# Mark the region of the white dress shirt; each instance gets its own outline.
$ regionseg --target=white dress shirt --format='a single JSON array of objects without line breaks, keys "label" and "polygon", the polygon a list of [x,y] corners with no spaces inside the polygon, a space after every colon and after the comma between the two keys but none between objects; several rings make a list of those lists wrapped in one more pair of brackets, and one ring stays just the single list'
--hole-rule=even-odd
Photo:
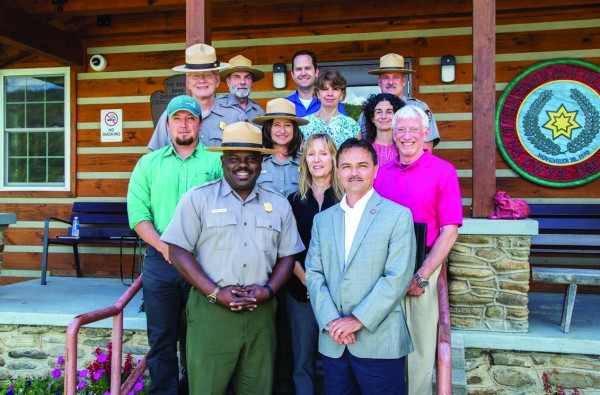
[{"label": "white dress shirt", "polygon": [[345,239],[344,250],[345,254],[344,265],[346,264],[356,232],[365,208],[374,191],[372,187],[366,194],[351,207],[347,204],[346,195],[344,195],[340,203],[340,206],[345,213],[345,221],[344,225],[345,235]]}]

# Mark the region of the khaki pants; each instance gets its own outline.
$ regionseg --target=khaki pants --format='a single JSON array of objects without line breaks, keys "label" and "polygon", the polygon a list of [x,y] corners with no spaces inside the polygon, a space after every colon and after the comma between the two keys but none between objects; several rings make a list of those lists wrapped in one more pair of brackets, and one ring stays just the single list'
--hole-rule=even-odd
[{"label": "khaki pants", "polygon": [[275,299],[263,303],[253,311],[233,312],[219,305],[209,303],[204,295],[192,288],[187,306],[187,362],[190,391],[190,395],[225,395],[228,383],[232,380],[236,395],[271,395],[272,389],[274,356],[276,344],[274,318],[276,303]]},{"label": "khaki pants", "polygon": [[437,282],[441,266],[434,271],[429,280],[429,284],[425,289],[425,293],[420,296],[405,296],[403,300],[403,307],[414,348],[414,351],[407,356],[407,372],[409,395],[432,395],[432,376],[435,360],[437,333],[437,325],[439,314],[438,305]]}]

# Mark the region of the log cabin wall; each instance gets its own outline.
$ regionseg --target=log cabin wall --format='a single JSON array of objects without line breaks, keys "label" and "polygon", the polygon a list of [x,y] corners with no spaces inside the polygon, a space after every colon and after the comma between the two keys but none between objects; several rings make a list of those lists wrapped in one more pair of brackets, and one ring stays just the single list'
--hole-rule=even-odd
[{"label": "log cabin wall", "polygon": [[[266,78],[255,84],[252,97],[262,105],[272,98],[288,95],[295,87],[288,75],[286,90],[273,89],[271,72],[273,63],[284,62],[290,67],[290,56],[299,49],[310,49],[316,53],[320,62],[362,60],[376,60],[385,53],[395,52],[412,59],[415,71],[412,95],[428,103],[436,117],[442,141],[435,150],[436,154],[453,163],[459,173],[465,215],[469,216],[472,192],[472,16],[471,1],[457,0],[446,2],[422,1],[401,9],[396,2],[320,1],[291,1],[269,2],[251,0],[246,3],[215,1],[213,5],[212,35],[219,59],[225,61],[236,54],[244,54],[266,73]],[[156,91],[162,91],[165,78],[175,74],[171,68],[184,62],[185,36],[185,10],[142,14],[115,14],[109,27],[87,27],[82,31],[87,47],[86,67],[82,70],[73,69],[73,149],[76,154],[75,180],[70,197],[39,193],[20,194],[0,192],[0,212],[17,212],[18,224],[7,229],[2,282],[18,281],[37,276],[41,260],[41,244],[44,218],[49,215],[67,218],[73,200],[124,201],[131,172],[139,157],[144,154],[153,129],[149,95]],[[520,72],[539,61],[561,57],[579,58],[598,63],[600,59],[600,6],[592,1],[571,1],[541,0],[532,6],[515,0],[497,2],[496,96]],[[533,202],[600,202],[600,180],[577,188],[555,189],[533,184],[514,173],[497,152],[497,187],[513,196]],[[84,276],[118,276],[118,248],[89,247],[83,249],[82,266]],[[115,108],[123,109],[123,143],[100,143],[100,110]],[[52,247],[49,266],[53,273],[73,275],[71,255],[66,248]],[[456,82],[449,84],[440,82],[440,57],[447,54],[456,55]],[[10,68],[53,67],[63,65],[37,57],[11,64]],[[107,68],[100,73],[87,68],[93,54],[102,54],[107,60]],[[226,93],[224,81],[218,91]]]}]

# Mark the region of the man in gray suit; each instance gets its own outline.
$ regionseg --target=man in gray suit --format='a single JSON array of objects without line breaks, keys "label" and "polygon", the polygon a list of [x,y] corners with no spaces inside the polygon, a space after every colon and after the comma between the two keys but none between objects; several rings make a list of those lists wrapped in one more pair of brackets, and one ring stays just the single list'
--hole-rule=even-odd
[{"label": "man in gray suit", "polygon": [[341,202],[317,215],[314,221],[310,246],[306,260],[306,280],[312,306],[320,329],[319,350],[323,357],[326,394],[405,394],[404,372],[404,358],[413,348],[400,303],[408,288],[413,275],[416,249],[413,222],[410,210],[381,197],[373,189],[374,179],[378,169],[376,152],[368,142],[351,138],[342,144],[337,154],[337,170],[340,181],[346,192]]}]

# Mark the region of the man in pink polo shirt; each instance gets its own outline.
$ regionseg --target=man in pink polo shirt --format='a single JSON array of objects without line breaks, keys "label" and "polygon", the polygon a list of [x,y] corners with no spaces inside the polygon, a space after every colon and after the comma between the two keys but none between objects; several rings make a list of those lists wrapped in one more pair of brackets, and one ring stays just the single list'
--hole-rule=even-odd
[{"label": "man in pink polo shirt", "polygon": [[421,267],[416,272],[403,302],[404,311],[415,350],[407,358],[409,395],[427,395],[432,393],[432,375],[435,358],[437,321],[439,316],[437,290],[437,280],[442,262],[444,262],[458,235],[458,227],[462,225],[462,205],[457,173],[452,164],[434,155],[425,148],[425,141],[429,134],[429,118],[419,107],[407,105],[396,112],[393,119],[393,137],[399,151],[399,158],[379,168],[374,187],[380,195],[410,209],[413,215],[414,221],[427,224],[427,232],[426,245],[429,252]]}]

